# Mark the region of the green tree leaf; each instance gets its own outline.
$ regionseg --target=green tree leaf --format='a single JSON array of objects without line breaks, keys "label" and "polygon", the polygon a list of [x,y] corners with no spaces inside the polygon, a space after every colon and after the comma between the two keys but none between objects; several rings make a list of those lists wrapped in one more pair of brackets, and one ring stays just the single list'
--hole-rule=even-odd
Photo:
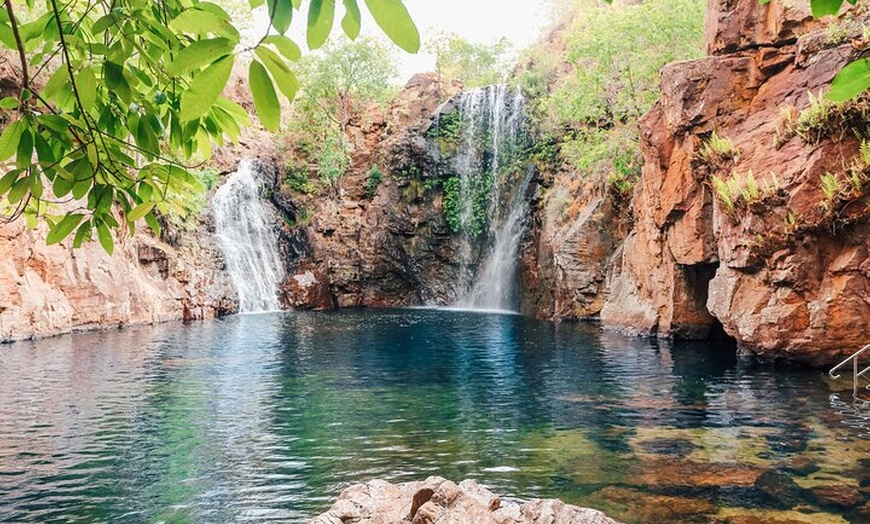
[{"label": "green tree leaf", "polygon": [[113,239],[110,231],[107,225],[103,222],[97,222],[97,231],[98,239],[100,244],[108,255],[111,256],[113,255],[114,245]]},{"label": "green tree leaf", "polygon": [[73,247],[77,249],[82,245],[83,241],[92,239],[91,234],[91,230],[92,230],[90,222],[85,222],[80,226],[76,232],[73,242]]},{"label": "green tree leaf", "polygon": [[220,58],[232,53],[236,43],[226,38],[215,38],[213,39],[201,40],[194,42],[183,49],[179,53],[166,67],[167,72],[171,75],[179,75],[189,73],[206,65],[211,64]]},{"label": "green tree leaf", "polygon": [[69,78],[67,68],[63,67],[58,67],[43,87],[41,91],[41,96],[45,99],[50,101],[55,99],[61,90],[66,89],[69,85]]},{"label": "green tree leaf", "polygon": [[33,136],[30,129],[24,129],[20,137],[16,153],[16,167],[23,169],[31,164],[33,152]]},{"label": "green tree leaf", "polygon": [[136,206],[127,213],[127,222],[134,222],[142,218],[152,210],[156,202],[151,202],[145,202]]},{"label": "green tree leaf", "polygon": [[420,36],[417,28],[410,16],[402,0],[365,0],[370,12],[377,23],[389,38],[401,48],[411,53],[417,53],[420,47]]},{"label": "green tree leaf", "polygon": [[836,15],[841,7],[843,0],[810,0],[811,8],[813,16],[817,18],[827,15]]},{"label": "green tree leaf", "polygon": [[13,122],[6,127],[0,135],[0,161],[7,160],[16,154],[19,142],[22,134],[28,126],[22,118]]},{"label": "green tree leaf", "polygon": [[293,100],[299,87],[298,81],[295,75],[279,56],[266,48],[258,47],[255,51],[257,55],[265,65],[277,84],[278,88],[286,96],[289,101]]},{"label": "green tree leaf", "polygon": [[107,61],[104,64],[105,83],[107,87],[114,92],[126,103],[130,103],[132,95],[129,83],[123,73],[123,66],[115,62]]},{"label": "green tree leaf", "polygon": [[200,36],[204,36],[210,33],[227,38],[237,44],[240,36],[237,29],[233,27],[226,12],[217,5],[203,2],[195,7],[183,11],[174,19],[169,24],[171,28],[179,32],[192,34]]},{"label": "green tree leaf", "polygon": [[31,176],[23,177],[14,182],[7,195],[7,200],[10,204],[14,205],[21,201],[29,189],[33,180]]},{"label": "green tree leaf", "polygon": [[332,29],[334,18],[335,0],[311,0],[308,13],[307,41],[309,49],[318,49],[325,43],[328,36]]},{"label": "green tree leaf", "polygon": [[361,27],[361,14],[356,0],[342,0],[345,7],[345,15],[342,20],[342,28],[345,33],[351,40],[355,40],[359,35]]},{"label": "green tree leaf", "polygon": [[283,35],[270,35],[263,39],[263,43],[274,45],[278,51],[287,59],[293,61],[299,60],[302,55],[298,45],[289,38]]},{"label": "green tree leaf", "polygon": [[219,59],[204,70],[195,77],[188,90],[181,95],[181,107],[180,118],[184,121],[192,120],[205,114],[215,103],[228,80],[231,73],[235,57],[231,55]]},{"label": "green tree leaf", "polygon": [[89,67],[84,67],[76,76],[76,84],[84,111],[89,111],[94,106],[97,96],[97,86],[96,77],[93,69]]},{"label": "green tree leaf", "polygon": [[845,66],[836,76],[832,82],[828,97],[831,100],[839,102],[854,98],[863,93],[865,90],[870,89],[870,58],[864,58],[855,61]]},{"label": "green tree leaf", "polygon": [[21,172],[22,171],[17,169],[9,172],[4,175],[0,180],[0,194],[5,194],[12,186],[17,180]]},{"label": "green tree leaf", "polygon": [[146,223],[151,229],[158,237],[161,233],[161,227],[159,223],[154,215],[149,213],[144,216]]},{"label": "green tree leaf", "polygon": [[258,60],[253,60],[250,65],[249,72],[249,81],[256,111],[259,118],[264,127],[270,131],[277,131],[280,125],[280,105],[272,82],[265,67]]},{"label": "green tree leaf", "polygon": [[292,11],[293,7],[290,0],[267,0],[268,10],[272,27],[276,29],[278,33],[283,35],[288,30],[292,20]]},{"label": "green tree leaf", "polygon": [[10,110],[15,109],[19,106],[19,102],[17,98],[10,96],[3,98],[0,102],[0,109]]},{"label": "green tree leaf", "polygon": [[47,236],[46,243],[50,245],[58,243],[65,239],[80,223],[84,216],[83,214],[75,213],[69,213],[51,228]]}]

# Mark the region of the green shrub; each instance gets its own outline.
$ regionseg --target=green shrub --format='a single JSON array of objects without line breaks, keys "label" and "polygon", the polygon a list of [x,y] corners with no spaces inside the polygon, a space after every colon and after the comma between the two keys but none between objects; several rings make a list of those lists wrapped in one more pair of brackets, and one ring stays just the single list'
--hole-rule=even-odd
[{"label": "green shrub", "polygon": [[474,238],[478,237],[487,231],[489,223],[489,211],[491,206],[494,177],[491,173],[481,173],[475,176],[465,178],[451,177],[444,181],[443,185],[444,195],[443,211],[449,227],[454,233],[465,233]]},{"label": "green shrub", "polygon": [[383,179],[383,175],[377,166],[372,166],[367,174],[365,187],[366,189],[366,196],[372,199],[375,195],[378,187]]},{"label": "green shrub", "polygon": [[439,114],[434,124],[426,131],[426,137],[430,138],[439,139],[446,141],[455,142],[459,140],[461,128],[461,116],[458,110]]},{"label": "green shrub", "polygon": [[704,140],[698,150],[697,156],[703,161],[714,168],[720,167],[727,162],[731,160],[736,160],[739,155],[739,152],[730,139],[720,135],[714,130],[706,140]]},{"label": "green shrub", "polygon": [[285,169],[285,179],[288,186],[291,190],[305,194],[311,194],[316,192],[316,186],[311,182],[309,172],[307,166],[299,164],[289,164]]},{"label": "green shrub", "polygon": [[870,104],[865,96],[857,99],[844,102],[836,102],[832,101],[822,94],[816,95],[809,91],[808,96],[810,102],[808,107],[799,112],[789,131],[794,135],[798,136],[807,143],[814,144],[825,138],[839,139],[850,133],[859,139],[866,136],[870,119]]},{"label": "green shrub", "polygon": [[320,181],[330,187],[334,198],[338,196],[338,182],[350,165],[350,155],[345,142],[344,138],[336,133],[330,133],[327,137],[316,157],[318,165],[318,170]]},{"label": "green shrub", "polygon": [[749,170],[744,176],[734,170],[728,178],[716,176],[711,177],[712,186],[718,198],[725,208],[726,212],[733,213],[752,204],[761,202],[780,193],[781,189],[779,181],[775,174],[770,173],[768,178],[763,183],[759,183],[753,172]]},{"label": "green shrub", "polygon": [[831,210],[837,198],[838,200],[843,189],[841,180],[838,176],[829,172],[827,172],[821,176],[821,187],[824,197],[824,201],[820,202],[820,206],[827,211]]},{"label": "green shrub", "polygon": [[423,178],[423,174],[421,169],[415,165],[411,165],[402,169],[392,172],[391,175],[394,179],[401,181],[405,181],[413,179],[419,179]]},{"label": "green shrub", "polygon": [[717,196],[727,210],[732,211],[736,208],[735,196],[734,179],[732,178],[727,180],[714,175],[712,178],[712,184]]},{"label": "green shrub", "polygon": [[561,145],[561,153],[565,160],[572,165],[584,176],[600,174],[607,182],[608,186],[618,194],[625,195],[631,191],[641,175],[642,157],[636,135],[636,129],[626,126],[618,126],[611,129],[600,129],[594,128],[576,132],[566,138]]}]

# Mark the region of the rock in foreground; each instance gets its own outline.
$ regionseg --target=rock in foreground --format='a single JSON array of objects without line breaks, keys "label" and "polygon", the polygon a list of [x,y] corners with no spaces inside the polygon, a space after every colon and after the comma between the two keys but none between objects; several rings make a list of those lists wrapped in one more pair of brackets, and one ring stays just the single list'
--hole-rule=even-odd
[{"label": "rock in foreground", "polygon": [[422,524],[459,524],[463,523],[494,524],[620,524],[599,511],[570,505],[551,499],[530,501],[521,505],[503,500],[473,480],[465,480],[458,484],[440,477],[430,477],[424,481],[411,482],[396,485],[380,480],[374,480],[364,484],[356,484],[343,491],[333,506],[325,513],[312,520],[310,524],[343,524],[351,522],[362,524],[397,524],[401,523]]}]

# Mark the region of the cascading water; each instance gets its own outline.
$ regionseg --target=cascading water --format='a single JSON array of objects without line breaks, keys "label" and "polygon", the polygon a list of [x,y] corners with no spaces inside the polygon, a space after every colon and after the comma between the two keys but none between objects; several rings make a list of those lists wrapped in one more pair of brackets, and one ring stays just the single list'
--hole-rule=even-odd
[{"label": "cascading water", "polygon": [[458,299],[453,305],[460,308],[515,311],[517,307],[516,272],[519,245],[529,209],[525,197],[532,173],[519,159],[527,143],[522,93],[503,84],[463,92],[452,103],[458,115],[458,149],[450,167],[456,175],[457,196],[452,227],[464,234]]},{"label": "cascading water", "polygon": [[278,240],[272,217],[261,199],[262,187],[249,161],[242,161],[236,172],[217,190],[211,204],[216,224],[216,235],[226,262],[226,266],[239,296],[241,312],[273,311],[280,309],[277,293],[277,283],[285,276],[278,250]]}]

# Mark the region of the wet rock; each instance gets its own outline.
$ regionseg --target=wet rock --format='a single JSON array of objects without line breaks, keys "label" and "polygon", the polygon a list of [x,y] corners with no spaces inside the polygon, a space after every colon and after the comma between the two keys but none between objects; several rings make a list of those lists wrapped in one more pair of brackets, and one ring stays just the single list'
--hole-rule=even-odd
[{"label": "wet rock", "polygon": [[809,497],[807,492],[793,481],[788,475],[774,471],[765,471],[755,482],[754,487],[765,496],[771,505],[778,508],[791,508],[807,501]]},{"label": "wet rock", "polygon": [[755,485],[764,472],[759,468],[754,466],[714,462],[697,462],[685,460],[679,461],[656,457],[656,459],[646,461],[642,474],[636,479],[638,483],[653,487],[677,486],[710,487],[716,486],[725,487],[743,487]]},{"label": "wet rock", "polygon": [[785,470],[798,476],[806,477],[820,470],[821,468],[816,461],[808,457],[796,456],[789,460],[789,461],[785,467]]},{"label": "wet rock", "polygon": [[854,508],[865,502],[865,496],[855,486],[837,485],[821,485],[811,488],[810,490],[819,505],[828,506],[832,506],[840,508]]},{"label": "wet rock", "polygon": [[609,506],[624,508],[624,514],[631,515],[636,522],[651,523],[680,522],[709,522],[709,517],[717,512],[717,508],[711,501],[699,498],[694,498],[651,494],[636,490],[612,486],[598,491],[592,495],[593,499],[600,500]]},{"label": "wet rock", "polygon": [[599,511],[565,504],[557,500],[534,500],[521,505],[513,502],[506,502],[473,480],[465,480],[458,485],[440,477],[430,477],[424,481],[412,482],[395,485],[385,481],[377,480],[351,486],[342,492],[333,506],[326,512],[312,520],[310,524],[342,524],[350,522],[365,522],[371,524],[462,524],[466,523],[491,524],[620,524]]},{"label": "wet rock", "polygon": [[671,455],[682,458],[688,455],[693,451],[699,447],[687,439],[671,439],[659,438],[651,440],[637,443],[639,448],[649,453],[667,455]]}]

